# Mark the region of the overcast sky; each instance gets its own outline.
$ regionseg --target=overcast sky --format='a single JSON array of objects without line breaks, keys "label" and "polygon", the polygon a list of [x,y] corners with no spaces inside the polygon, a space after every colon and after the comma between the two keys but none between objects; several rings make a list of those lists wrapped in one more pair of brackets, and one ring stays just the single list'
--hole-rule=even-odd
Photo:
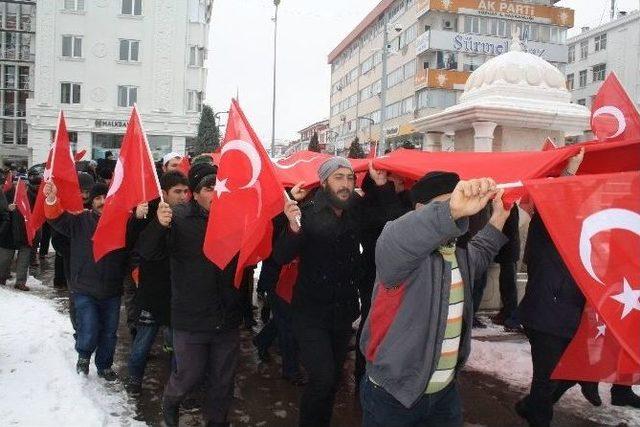
[{"label": "overcast sky", "polygon": [[[297,139],[297,131],[310,124],[328,117],[329,111],[330,68],[327,63],[327,55],[364,17],[380,0],[282,0],[279,10],[278,27],[278,81],[276,116],[276,138]],[[273,16],[274,8],[272,0],[214,0],[209,43],[207,102],[217,111],[227,111],[232,96],[239,92],[240,104],[265,145],[270,144],[271,126],[273,35]],[[609,20],[610,0],[562,0],[557,5],[576,9],[575,25],[569,34],[574,35],[583,26],[596,26]],[[617,10],[638,10],[639,0],[617,0]]]}]

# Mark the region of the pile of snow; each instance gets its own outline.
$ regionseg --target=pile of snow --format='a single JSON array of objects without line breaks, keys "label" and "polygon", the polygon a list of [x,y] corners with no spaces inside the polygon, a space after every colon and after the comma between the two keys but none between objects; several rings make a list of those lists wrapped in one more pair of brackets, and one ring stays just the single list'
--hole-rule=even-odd
[{"label": "pile of snow", "polygon": [[[522,335],[506,334],[501,327],[488,323],[488,328],[483,330],[477,329],[473,330],[472,350],[466,369],[490,374],[504,381],[514,388],[522,390],[523,397],[528,393],[532,376],[531,352],[529,343]],[[578,384],[568,391],[555,406],[561,408],[580,415],[598,424],[605,425],[618,425],[622,424],[640,426],[640,410],[626,407],[615,407],[610,404],[610,385],[601,383],[599,389],[603,403],[602,407],[594,407],[585,400],[581,393]],[[640,394],[640,385],[632,387],[636,394]],[[501,337],[500,341],[491,341],[489,337]]]},{"label": "pile of snow", "polygon": [[[2,318],[0,325],[0,419],[3,425],[27,425],[31,426],[60,425],[115,425],[130,426],[143,424],[132,420],[135,412],[120,384],[108,384],[98,378],[93,365],[89,377],[79,376],[75,370],[77,355],[74,349],[73,333],[68,316],[55,310],[53,301],[4,287],[0,289],[0,311]],[[39,285],[31,280],[28,286]]]}]

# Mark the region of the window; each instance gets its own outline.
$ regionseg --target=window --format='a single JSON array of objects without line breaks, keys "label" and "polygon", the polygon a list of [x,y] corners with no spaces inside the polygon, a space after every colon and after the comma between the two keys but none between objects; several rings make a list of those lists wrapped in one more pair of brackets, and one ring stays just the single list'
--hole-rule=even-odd
[{"label": "window", "polygon": [[592,79],[593,82],[602,81],[604,81],[606,76],[606,64],[602,63],[604,64],[598,64],[593,66],[592,70],[593,74]]},{"label": "window", "polygon": [[480,32],[480,19],[477,17],[469,16],[465,16],[464,25],[464,32],[467,33],[479,34]]},{"label": "window", "polygon": [[205,48],[197,46],[191,46],[189,53],[189,65],[192,66],[201,67],[204,65],[205,55]]},{"label": "window", "polygon": [[135,62],[139,61],[139,41],[135,40],[126,40],[122,39],[124,40],[120,40],[119,53],[119,59],[122,61]]},{"label": "window", "polygon": [[77,83],[63,82],[61,85],[61,104],[80,104],[81,100],[81,84]]},{"label": "window", "polygon": [[133,86],[118,86],[118,107],[130,107],[134,105],[137,101],[137,87]]},{"label": "window", "polygon": [[579,99],[577,100],[577,104],[584,106],[586,105],[586,101],[583,97],[583,99]]},{"label": "window", "polygon": [[121,14],[126,15],[131,15],[138,16],[142,15],[142,0],[122,0]]},{"label": "window", "polygon": [[490,35],[494,35],[494,36],[498,35],[498,22],[500,22],[496,19],[489,19],[488,31]]},{"label": "window", "polygon": [[587,82],[587,70],[581,70],[579,74],[579,86],[580,88],[584,88],[586,86]]},{"label": "window", "polygon": [[415,24],[405,30],[400,36],[399,46],[401,49],[403,48],[415,40],[417,36],[417,24]]},{"label": "window", "polygon": [[403,67],[400,67],[388,74],[387,79],[387,87],[390,88],[400,83],[404,80],[404,72]]},{"label": "window", "polygon": [[9,89],[15,89],[16,87],[16,82],[15,75],[16,67],[12,65],[5,65],[4,68],[4,88]]},{"label": "window", "polygon": [[203,23],[207,23],[209,19],[209,12],[207,9],[206,0],[189,0],[189,21],[192,22]]},{"label": "window", "polygon": [[587,40],[580,42],[580,59],[586,59],[588,55],[588,40]]},{"label": "window", "polygon": [[436,57],[437,61],[437,68],[440,69],[454,70],[458,68],[457,58],[457,54],[453,52],[443,51],[437,51]]},{"label": "window", "polygon": [[605,50],[606,49],[607,39],[607,34],[605,33],[594,37],[595,45],[595,51],[597,52],[601,50]]},{"label": "window", "polygon": [[539,41],[541,42],[548,43],[550,40],[550,27],[546,25],[540,25],[539,32]]},{"label": "window", "polygon": [[414,107],[414,97],[412,96],[407,98],[402,101],[402,107],[401,114],[403,115],[413,113]]},{"label": "window", "polygon": [[203,96],[203,92],[191,90],[187,91],[187,111],[194,111],[199,112],[202,110]]},{"label": "window", "polygon": [[17,130],[16,134],[17,136],[16,140],[17,144],[22,145],[26,145],[28,141],[28,126],[25,120],[18,120],[16,121],[17,127],[16,131]]},{"label": "window", "polygon": [[393,119],[400,116],[401,114],[402,102],[397,102],[387,106],[386,111],[386,119]]},{"label": "window", "polygon": [[82,37],[66,35],[62,37],[62,56],[70,58],[82,58]]},{"label": "window", "polygon": [[568,49],[568,63],[572,63],[575,62],[575,46],[570,46]]},{"label": "window", "polygon": [[64,0],[64,9],[70,11],[84,11],[84,0]]},{"label": "window", "polygon": [[3,143],[8,144],[13,144],[14,142],[15,130],[15,126],[16,120],[3,120],[2,133],[3,131]]},{"label": "window", "polygon": [[415,60],[411,60],[411,61],[405,64],[404,67],[404,78],[405,80],[410,78],[414,76],[416,72],[416,62]]},{"label": "window", "polygon": [[373,67],[373,56],[372,56],[368,58],[361,64],[361,74],[363,74],[363,75],[369,72]]},{"label": "window", "polygon": [[550,42],[553,43],[560,43],[561,41],[560,29],[557,27],[551,27],[551,37]]},{"label": "window", "polygon": [[567,75],[566,86],[567,84],[567,89],[571,91],[572,90],[574,89],[574,74],[572,73]]},{"label": "window", "polygon": [[456,96],[455,92],[441,89],[425,89],[418,92],[417,97],[417,108],[445,108],[456,104]]}]

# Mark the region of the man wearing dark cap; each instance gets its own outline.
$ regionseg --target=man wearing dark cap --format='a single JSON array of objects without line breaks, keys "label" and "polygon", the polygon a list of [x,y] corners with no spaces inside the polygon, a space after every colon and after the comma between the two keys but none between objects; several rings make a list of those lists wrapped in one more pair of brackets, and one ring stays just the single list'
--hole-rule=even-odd
[{"label": "man wearing dark cap", "polygon": [[98,376],[112,382],[118,378],[112,368],[114,354],[116,346],[123,278],[127,268],[128,250],[124,248],[109,253],[98,262],[94,262],[92,238],[101,215],[108,190],[106,185],[98,183],[91,188],[88,199],[91,203],[91,209],[77,214],[62,211],[57,198],[57,187],[51,180],[44,185],[45,205],[45,216],[54,230],[69,238],[70,248],[70,265],[69,286],[75,310],[77,338],[75,348],[79,355],[76,367],[78,373],[88,375],[91,355],[95,352],[95,363],[98,372]]},{"label": "man wearing dark cap", "polygon": [[340,157],[333,157],[325,161],[318,170],[321,186],[311,201],[298,208],[297,202],[286,202],[285,213],[289,220],[289,226],[276,242],[272,258],[279,264],[284,265],[299,257],[299,272],[291,304],[294,334],[299,344],[301,360],[310,378],[301,398],[299,422],[300,426],[329,426],[331,418],[335,394],[352,334],[352,323],[359,314],[357,285],[361,275],[361,245],[372,223],[383,224],[401,207],[392,184],[387,182],[386,173],[377,171],[370,167],[369,174],[375,183],[365,197],[376,202],[368,203],[354,192],[355,174],[348,159]]},{"label": "man wearing dark cap", "polygon": [[138,248],[142,257],[150,261],[169,257],[171,276],[171,322],[176,366],[165,388],[162,405],[165,423],[169,426],[178,426],[179,407],[188,392],[207,377],[207,388],[203,408],[203,416],[207,426],[228,426],[227,416],[233,396],[234,378],[239,352],[239,325],[242,317],[240,307],[240,295],[233,285],[234,263],[222,271],[205,256],[203,249],[211,202],[213,198],[217,167],[205,163],[193,165],[189,173],[189,185],[194,197],[188,203],[171,207],[165,201],[159,204],[156,219],[150,223],[140,235]]},{"label": "man wearing dark cap", "polygon": [[[376,253],[377,276],[370,313],[363,329],[360,346],[367,361],[366,373],[362,380],[360,394],[363,411],[363,426],[416,425],[459,426],[463,424],[461,403],[455,376],[469,355],[473,313],[471,288],[472,278],[485,269],[507,239],[500,231],[509,214],[502,204],[502,190],[497,190],[494,180],[486,178],[460,181],[457,174],[445,172],[431,172],[416,183],[411,191],[414,210],[387,224],[377,242]],[[467,243],[466,248],[456,247],[456,239],[468,230],[468,217],[483,209],[493,197],[493,213],[488,224]]]}]

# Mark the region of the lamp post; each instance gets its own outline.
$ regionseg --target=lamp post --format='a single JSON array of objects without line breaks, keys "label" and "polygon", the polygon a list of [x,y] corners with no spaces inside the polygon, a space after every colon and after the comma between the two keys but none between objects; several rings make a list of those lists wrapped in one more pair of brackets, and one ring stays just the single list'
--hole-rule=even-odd
[{"label": "lamp post", "polygon": [[359,116],[360,117],[356,117],[360,120],[367,120],[370,122],[368,127],[369,129],[369,136],[368,140],[369,144],[369,148],[371,151],[372,135],[372,127],[375,123],[375,122],[372,118]]},{"label": "lamp post", "polygon": [[222,127],[219,123],[219,116],[222,114],[229,114],[229,111],[220,111],[216,113],[215,113],[213,117],[214,117],[214,124],[217,128],[218,130],[218,137],[221,138],[220,133],[220,128]]},{"label": "lamp post", "polygon": [[278,11],[280,0],[273,0],[275,8],[275,12],[273,20],[274,24],[274,34],[273,57],[273,86],[272,109],[272,124],[271,147],[271,156],[275,158],[275,128],[276,106],[276,92],[277,50],[277,29]]},{"label": "lamp post", "polygon": [[338,133],[334,131],[330,130],[328,132],[327,130],[326,136],[329,141],[333,143],[334,147],[334,155],[338,156],[337,155],[337,151],[336,138],[338,135]]}]

